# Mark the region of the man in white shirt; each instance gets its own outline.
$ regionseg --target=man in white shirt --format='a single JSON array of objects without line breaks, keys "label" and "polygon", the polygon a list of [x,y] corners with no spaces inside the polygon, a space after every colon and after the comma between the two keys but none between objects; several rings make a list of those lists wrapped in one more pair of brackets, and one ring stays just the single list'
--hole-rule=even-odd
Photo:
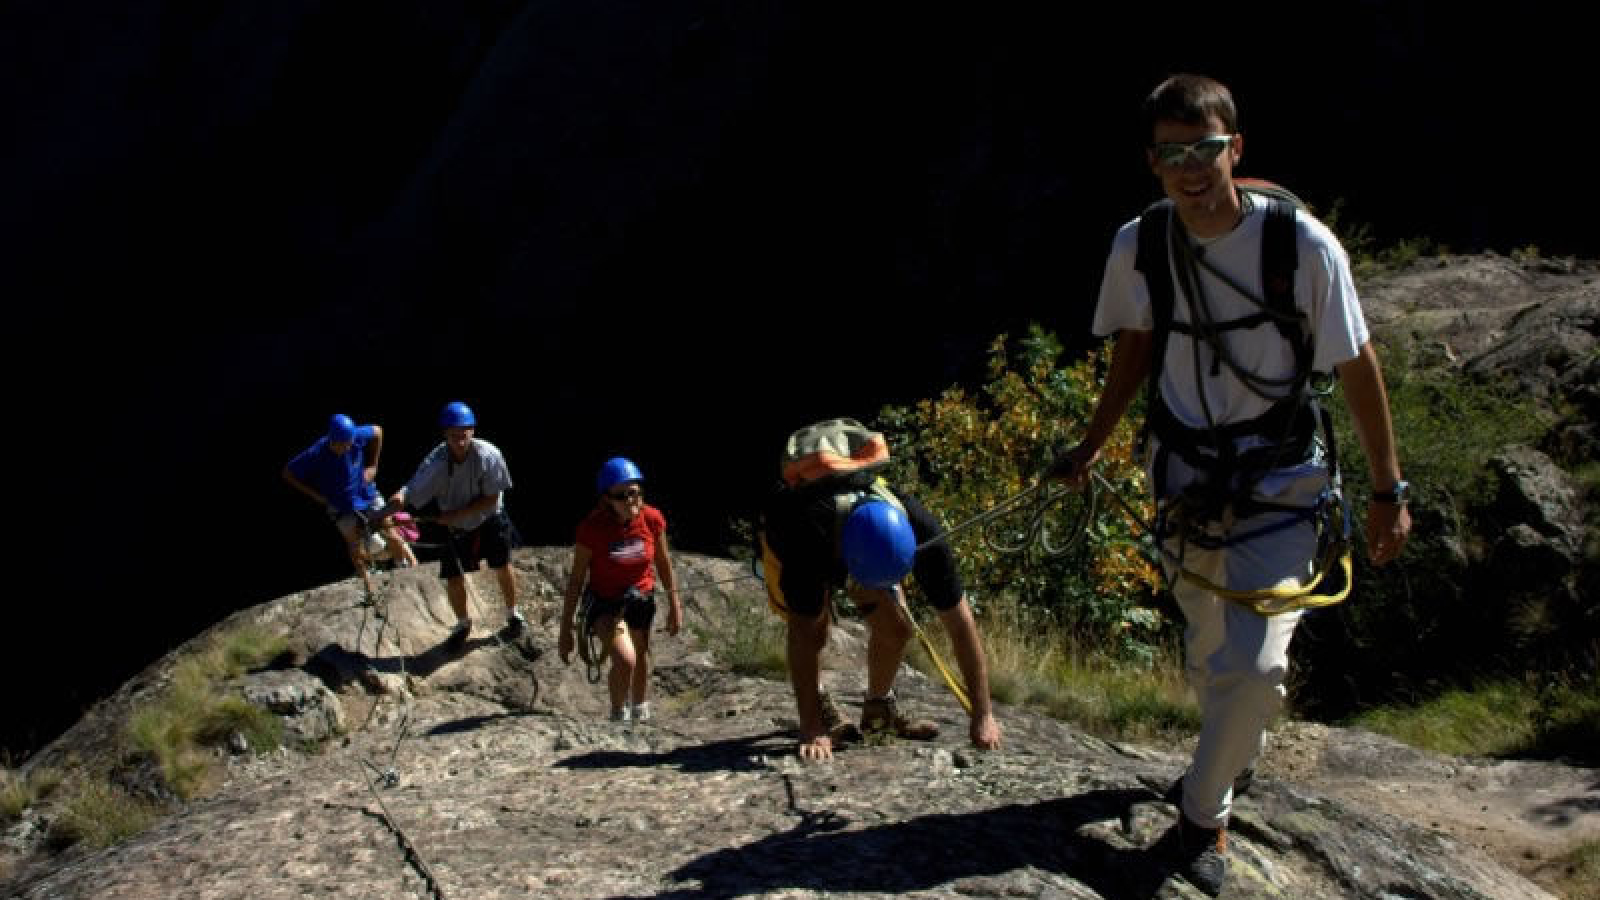
[{"label": "man in white shirt", "polygon": [[[1273,290],[1290,291],[1304,343],[1291,343],[1268,301],[1263,248],[1271,204],[1238,189],[1233,173],[1244,145],[1228,88],[1205,76],[1177,75],[1160,84],[1146,101],[1147,160],[1168,199],[1118,231],[1106,266],[1092,330],[1116,338],[1108,380],[1083,441],[1057,459],[1051,475],[1081,485],[1134,397],[1157,365],[1156,395],[1151,397],[1151,483],[1163,514],[1180,506],[1210,508],[1192,532],[1161,534],[1169,584],[1186,618],[1185,663],[1202,708],[1202,730],[1192,761],[1181,782],[1180,841],[1188,880],[1214,897],[1226,876],[1226,832],[1235,778],[1253,765],[1269,721],[1282,705],[1290,639],[1303,609],[1266,616],[1213,590],[1262,591],[1304,584],[1316,562],[1317,534],[1308,512],[1326,501],[1330,478],[1327,450],[1307,428],[1301,394],[1311,373],[1337,373],[1376,489],[1367,511],[1366,532],[1371,560],[1379,566],[1398,556],[1411,527],[1382,376],[1358,302],[1346,253],[1328,229],[1299,209],[1281,219],[1281,233],[1290,234],[1297,265]],[[1147,275],[1140,252],[1140,222],[1158,215],[1169,230]],[[1157,329],[1156,278],[1168,278],[1167,329]]]},{"label": "man in white shirt", "polygon": [[440,513],[432,520],[449,530],[440,561],[440,576],[445,579],[448,598],[458,622],[449,639],[455,644],[465,640],[471,630],[464,573],[477,570],[480,561],[486,561],[498,580],[507,612],[506,628],[515,634],[526,624],[517,604],[516,579],[509,563],[515,532],[504,510],[503,492],[513,485],[501,451],[491,443],[475,437],[476,417],[467,404],[457,401],[445,405],[439,420],[445,439],[426,456],[409,482],[391,497],[391,506],[397,509],[409,503],[416,509],[436,500]]}]

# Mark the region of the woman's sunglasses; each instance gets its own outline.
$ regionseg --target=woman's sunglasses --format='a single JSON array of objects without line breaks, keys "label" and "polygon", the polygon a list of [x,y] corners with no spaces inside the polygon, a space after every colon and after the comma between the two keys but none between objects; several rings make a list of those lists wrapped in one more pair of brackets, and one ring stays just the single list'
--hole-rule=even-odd
[{"label": "woman's sunglasses", "polygon": [[640,498],[643,495],[641,489],[637,487],[630,487],[630,488],[608,492],[607,495],[610,499],[619,503]]}]

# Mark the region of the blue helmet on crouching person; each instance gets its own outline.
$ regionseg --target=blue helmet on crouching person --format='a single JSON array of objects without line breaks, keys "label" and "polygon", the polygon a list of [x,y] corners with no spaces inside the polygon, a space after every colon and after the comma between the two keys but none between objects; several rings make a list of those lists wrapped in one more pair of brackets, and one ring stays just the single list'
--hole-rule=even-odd
[{"label": "blue helmet on crouching person", "polygon": [[628,482],[643,481],[643,474],[634,463],[627,458],[618,456],[606,461],[598,472],[596,480],[596,489],[598,494],[605,494],[615,485]]},{"label": "blue helmet on crouching person", "polygon": [[880,500],[870,500],[856,507],[846,519],[841,536],[841,547],[847,571],[855,581],[869,588],[886,589],[894,587],[912,570],[917,547],[915,535],[904,513],[894,505]]}]

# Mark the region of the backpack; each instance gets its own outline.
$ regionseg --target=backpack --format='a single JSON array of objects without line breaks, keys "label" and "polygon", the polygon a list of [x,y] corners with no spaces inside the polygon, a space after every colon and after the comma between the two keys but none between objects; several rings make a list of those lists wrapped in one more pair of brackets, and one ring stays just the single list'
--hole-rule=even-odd
[{"label": "backpack", "polygon": [[[1288,189],[1260,179],[1237,179],[1234,185],[1249,201],[1267,203],[1261,250],[1263,297],[1254,298],[1263,308],[1250,315],[1213,325],[1214,332],[1251,328],[1271,322],[1293,349],[1296,374],[1282,397],[1257,418],[1209,428],[1192,428],[1178,421],[1160,399],[1159,386],[1169,337],[1174,330],[1201,340],[1191,323],[1174,322],[1175,289],[1168,254],[1178,260],[1179,277],[1189,284],[1186,273],[1202,266],[1232,283],[1206,263],[1202,253],[1191,247],[1181,228],[1174,228],[1175,217],[1170,199],[1158,201],[1147,208],[1140,219],[1135,267],[1145,278],[1152,304],[1153,332],[1147,390],[1146,432],[1158,436],[1162,452],[1177,452],[1191,467],[1207,473],[1211,494],[1201,505],[1199,519],[1214,518],[1229,504],[1240,514],[1250,513],[1249,490],[1269,470],[1305,457],[1321,425],[1331,471],[1338,472],[1331,420],[1311,390],[1313,343],[1303,315],[1295,306],[1293,289],[1298,260],[1294,212],[1308,207]],[[1251,435],[1263,437],[1263,447],[1236,453],[1235,439]],[[1164,496],[1165,461],[1157,460],[1157,496]],[[1221,356],[1214,353],[1210,376],[1220,376]],[[1230,496],[1229,484],[1244,496]],[[1255,297],[1235,284],[1240,293]]]},{"label": "backpack", "polygon": [[[882,434],[871,430],[852,418],[836,418],[815,423],[794,431],[786,440],[779,463],[784,489],[803,499],[816,537],[830,544],[836,556],[844,523],[857,506],[870,500],[882,500],[905,512],[905,507],[880,474],[890,460],[887,443]],[[755,553],[762,561],[770,608],[782,618],[788,618],[788,609],[780,588],[782,562],[768,543],[765,521],[757,524]]]},{"label": "backpack", "polygon": [[808,488],[813,485],[829,490],[852,486],[865,487],[872,484],[878,472],[889,463],[889,453],[886,441],[880,433],[872,431],[854,419],[836,418],[809,425],[792,433],[785,443],[780,468],[782,479],[790,488]]},{"label": "backpack", "polygon": [[[1237,179],[1235,185],[1241,193],[1260,198],[1268,204],[1262,239],[1263,301],[1267,311],[1218,325],[1218,331],[1252,327],[1270,319],[1295,350],[1297,370],[1310,371],[1311,338],[1294,303],[1293,288],[1298,259],[1294,224],[1296,209],[1307,210],[1306,205],[1288,189],[1260,179]],[[1174,215],[1171,200],[1161,199],[1146,209],[1140,220],[1135,268],[1145,277],[1150,294],[1154,321],[1150,386],[1159,385],[1166,340],[1173,329],[1194,336],[1190,325],[1172,321],[1175,295],[1168,252],[1186,249],[1179,230],[1171,227]]]}]

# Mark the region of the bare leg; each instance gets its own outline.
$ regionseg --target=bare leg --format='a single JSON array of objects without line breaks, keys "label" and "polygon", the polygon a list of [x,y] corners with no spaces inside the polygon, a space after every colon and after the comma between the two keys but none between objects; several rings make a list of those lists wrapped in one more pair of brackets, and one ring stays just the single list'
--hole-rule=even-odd
[{"label": "bare leg", "polygon": [[517,608],[517,588],[515,574],[510,564],[494,570],[505,604],[508,613]]},{"label": "bare leg", "polygon": [[893,687],[897,671],[904,659],[906,649],[912,635],[911,625],[903,617],[897,598],[892,590],[876,590],[856,588],[852,594],[859,606],[863,601],[877,605],[866,620],[869,631],[867,654],[867,696],[872,699],[886,696]]},{"label": "bare leg", "polygon": [[613,716],[618,715],[628,702],[628,694],[637,666],[637,657],[628,629],[619,616],[607,617],[598,624],[599,633],[607,636],[612,663],[608,679],[610,706]]},{"label": "bare leg", "polygon": [[820,654],[826,643],[829,630],[827,606],[812,620],[791,613],[787,620],[786,651],[791,684],[796,698],[800,727],[798,752],[802,759],[815,760],[829,759],[832,755],[831,739],[822,723],[820,700]]},{"label": "bare leg", "polygon": [[364,586],[365,592],[369,595],[373,593],[374,589],[368,569],[368,562],[362,536],[357,528],[347,529],[340,526],[339,530],[346,543],[347,550],[353,565]]},{"label": "bare leg", "polygon": [[389,555],[392,562],[398,567],[415,567],[418,562],[409,544],[400,534],[397,528],[390,526],[384,528],[382,532],[389,545]]},{"label": "bare leg", "polygon": [[631,693],[632,703],[636,706],[646,701],[651,672],[650,645],[650,633],[648,629],[629,628],[629,632],[635,652],[636,663],[631,680]]},{"label": "bare leg", "polygon": [[458,622],[469,621],[467,605],[467,589],[464,575],[455,575],[447,579],[446,584],[447,595],[450,605],[456,616]]}]

